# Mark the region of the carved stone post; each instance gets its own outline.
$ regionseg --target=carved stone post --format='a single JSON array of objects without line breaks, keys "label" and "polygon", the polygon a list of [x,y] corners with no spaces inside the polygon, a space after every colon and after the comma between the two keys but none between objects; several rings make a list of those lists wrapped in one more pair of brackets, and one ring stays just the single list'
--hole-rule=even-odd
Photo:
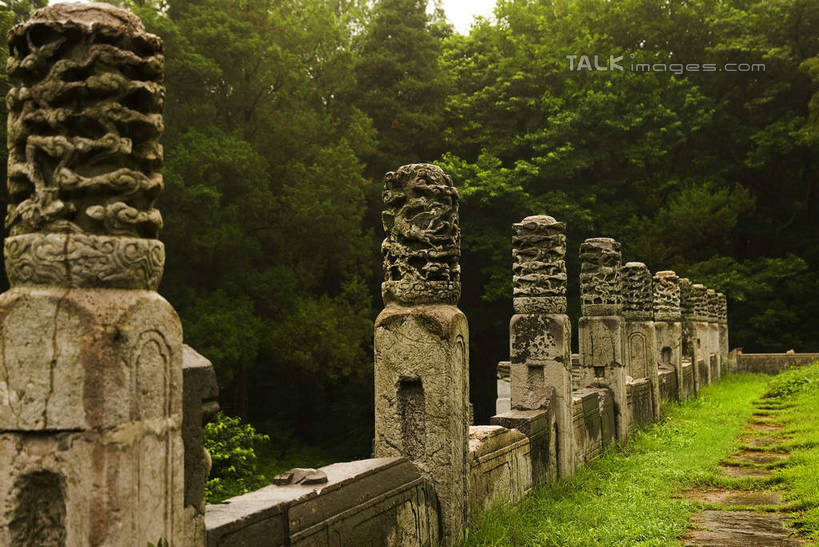
[{"label": "carved stone post", "polygon": [[692,282],[687,278],[680,278],[679,282],[682,323],[682,352],[683,360],[690,362],[693,371],[694,385],[694,390],[696,394],[705,384],[707,378],[700,378],[700,370],[697,363],[697,343],[695,323],[695,308],[693,288]]},{"label": "carved stone post", "polygon": [[660,395],[656,348],[656,336],[653,318],[653,280],[650,272],[643,262],[627,262],[622,270],[623,316],[625,320],[625,358],[628,374],[634,379],[647,378],[651,385],[652,400],[651,404],[654,421],[660,418]]},{"label": "carved stone post", "polygon": [[624,356],[624,323],[622,317],[621,272],[621,244],[610,238],[589,238],[580,247],[581,271],[580,275],[581,307],[582,316],[579,321],[579,348],[581,360],[580,386],[606,386],[612,390],[615,410],[617,439],[625,439],[628,435],[630,425],[627,398],[626,372]]},{"label": "carved stone post", "polygon": [[719,304],[718,313],[719,344],[720,350],[720,360],[723,373],[728,370],[729,339],[728,334],[727,298],[724,293],[718,293]]},{"label": "carved stone post", "polygon": [[8,93],[9,199],[4,265],[12,288],[0,296],[0,508],[0,545],[144,545],[165,538],[173,545],[183,545],[182,328],[174,309],[155,292],[163,272],[164,246],[156,238],[163,221],[154,204],[164,185],[160,174],[164,63],[160,38],[147,33],[137,16],[106,4],[56,4],[40,10],[10,31],[8,72],[17,85]]},{"label": "carved stone post", "polygon": [[695,364],[699,373],[699,377],[703,386],[708,385],[712,382],[709,352],[708,300],[707,291],[707,286],[700,284],[693,284],[691,290],[694,313],[694,318]]},{"label": "carved stone post", "polygon": [[458,194],[450,178],[438,166],[413,163],[385,176],[383,223],[387,236],[382,245],[385,280],[381,288],[385,307],[375,321],[375,457],[404,456],[413,461],[434,486],[440,502],[445,543],[452,544],[459,542],[467,521],[468,429],[470,421],[468,358],[468,327],[466,317],[456,306],[460,293],[460,234],[458,214]]},{"label": "carved stone post", "polygon": [[653,280],[654,296],[654,321],[657,344],[656,349],[660,365],[665,366],[670,366],[674,368],[677,381],[677,396],[680,401],[684,400],[691,395],[685,391],[682,364],[682,328],[681,319],[679,278],[674,271],[658,271],[654,276]]},{"label": "carved stone post", "polygon": [[706,293],[707,297],[708,339],[708,348],[707,353],[709,361],[712,381],[716,381],[720,379],[722,365],[720,355],[719,328],[719,298],[717,292],[712,289],[708,289]]},{"label": "carved stone post", "polygon": [[513,305],[516,313],[510,321],[510,371],[512,408],[519,410],[551,409],[557,426],[557,465],[560,476],[568,477],[573,473],[574,455],[572,416],[571,325],[566,312],[566,225],[548,216],[530,216],[513,226]]}]

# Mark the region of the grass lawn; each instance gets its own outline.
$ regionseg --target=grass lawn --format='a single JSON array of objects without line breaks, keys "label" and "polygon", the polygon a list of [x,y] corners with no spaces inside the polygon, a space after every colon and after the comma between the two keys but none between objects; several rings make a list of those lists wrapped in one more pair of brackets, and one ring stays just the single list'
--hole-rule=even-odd
[{"label": "grass lawn", "polygon": [[[515,507],[495,506],[473,522],[466,536],[466,545],[636,545],[674,545],[689,527],[689,515],[703,507],[700,503],[679,498],[680,491],[697,486],[723,486],[735,488],[784,488],[792,510],[797,510],[796,523],[807,537],[818,538],[819,522],[819,424],[815,418],[819,409],[819,364],[773,377],[748,374],[730,375],[703,390],[697,398],[680,405],[663,405],[664,418],[660,423],[637,434],[624,445],[608,451],[599,459],[580,469],[574,477],[534,490],[531,496]],[[742,445],[743,430],[752,414],[766,413],[787,426],[784,432],[790,438],[775,449],[792,453],[789,461],[769,479],[731,479],[721,474],[718,464]]]}]

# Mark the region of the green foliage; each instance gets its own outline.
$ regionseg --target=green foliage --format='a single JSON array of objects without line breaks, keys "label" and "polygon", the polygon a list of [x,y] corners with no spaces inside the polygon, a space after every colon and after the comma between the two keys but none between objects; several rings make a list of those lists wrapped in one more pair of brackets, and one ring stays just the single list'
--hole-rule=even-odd
[{"label": "green foliage", "polygon": [[258,434],[252,425],[245,423],[239,418],[231,417],[220,412],[214,421],[204,427],[204,446],[209,451],[212,461],[210,477],[206,483],[206,499],[208,503],[215,503],[224,499],[245,493],[270,483],[263,474],[258,471],[256,460],[256,450],[270,439],[267,435]]},{"label": "green foliage", "polygon": [[801,534],[813,542],[819,541],[819,448],[819,424],[816,419],[816,413],[819,406],[819,391],[815,388],[819,379],[819,361],[809,366],[793,368],[775,377],[771,383],[765,401],[777,409],[770,412],[774,419],[785,425],[782,435],[787,439],[777,448],[789,452],[787,465],[775,470],[776,476],[786,490],[787,498],[795,507],[794,524]]}]

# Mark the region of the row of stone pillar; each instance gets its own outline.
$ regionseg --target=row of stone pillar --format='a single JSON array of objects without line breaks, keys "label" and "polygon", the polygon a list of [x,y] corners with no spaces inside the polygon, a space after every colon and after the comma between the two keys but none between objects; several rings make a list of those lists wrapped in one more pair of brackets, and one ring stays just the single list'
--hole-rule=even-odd
[{"label": "row of stone pillar", "polygon": [[[589,238],[580,246],[581,317],[579,321],[579,364],[573,378],[571,322],[566,314],[566,225],[548,216],[530,216],[513,225],[513,301],[515,313],[510,322],[510,395],[512,412],[495,416],[491,423],[516,428],[530,435],[544,430],[557,450],[551,465],[532,451],[533,465],[555,466],[550,475],[572,475],[577,461],[572,423],[573,388],[590,387],[610,391],[614,406],[617,439],[626,439],[636,422],[628,406],[632,392],[648,393],[650,421],[660,417],[659,366],[674,367],[678,399],[688,398],[684,369],[694,367],[692,392],[719,377],[728,354],[726,297],[665,270],[652,276],[644,263],[630,262],[622,267],[621,244],[610,238]],[[375,322],[375,456],[406,456],[431,480],[439,497],[445,543],[455,542],[467,521],[469,424],[471,420],[468,380],[468,330],[466,318],[456,306],[460,293],[458,194],[450,178],[436,165],[406,165],[385,177],[383,225],[387,235],[382,246],[385,278],[381,291],[386,306]],[[532,473],[546,475],[546,468]]]}]

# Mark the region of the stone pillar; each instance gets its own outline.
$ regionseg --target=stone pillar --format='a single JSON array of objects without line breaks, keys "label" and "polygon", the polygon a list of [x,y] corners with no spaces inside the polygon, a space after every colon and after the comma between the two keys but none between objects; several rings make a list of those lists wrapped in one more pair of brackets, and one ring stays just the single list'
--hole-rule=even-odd
[{"label": "stone pillar", "polygon": [[163,78],[164,64],[161,39],[146,32],[138,17],[106,4],[62,4],[37,10],[29,20],[10,30],[8,72],[17,85],[8,93],[9,197],[5,265],[11,288],[0,296],[0,500],[0,545],[143,545],[165,539],[175,546],[184,543],[182,405],[182,328],[174,310],[156,291],[164,266],[164,246],[156,239],[163,221],[154,204],[161,191]]},{"label": "stone pillar", "polygon": [[625,321],[625,359],[628,376],[634,379],[647,378],[651,385],[653,417],[656,421],[660,417],[660,396],[655,326],[653,320],[653,280],[650,272],[643,262],[627,262],[622,270],[623,317]]},{"label": "stone pillar", "polygon": [[678,400],[682,401],[689,395],[685,393],[682,365],[682,332],[679,279],[675,272],[666,270],[658,272],[653,277],[653,305],[656,340],[656,350],[660,366],[670,366],[674,368],[677,381],[677,394]]},{"label": "stone pillar", "polygon": [[579,320],[579,349],[581,357],[581,371],[579,385],[583,387],[591,386],[608,387],[612,390],[615,412],[617,439],[624,439],[628,436],[629,419],[624,351],[624,323],[622,319],[621,270],[621,244],[610,238],[589,238],[580,247],[581,271],[580,275],[581,307],[582,316]]},{"label": "stone pillar", "polygon": [[691,290],[694,313],[694,320],[693,325],[694,329],[695,353],[695,364],[698,370],[702,385],[708,385],[712,382],[709,352],[708,298],[706,285],[700,284],[693,284]]},{"label": "stone pillar", "polygon": [[694,384],[694,390],[696,394],[705,384],[705,379],[700,379],[700,371],[697,365],[697,346],[695,322],[695,310],[693,288],[693,283],[687,278],[680,278],[679,282],[680,294],[680,302],[682,321],[682,355],[683,361],[690,361],[693,372]]},{"label": "stone pillar", "polygon": [[708,310],[707,314],[708,322],[708,355],[711,371],[712,382],[720,379],[722,365],[720,352],[719,331],[719,298],[717,292],[712,289],[707,289],[707,306]]},{"label": "stone pillar", "polygon": [[557,467],[560,476],[567,477],[573,474],[574,454],[572,418],[571,324],[566,312],[566,225],[548,216],[529,216],[513,226],[513,302],[515,313],[510,322],[510,371],[512,408],[518,410],[552,409],[557,429]]},{"label": "stone pillar", "polygon": [[450,178],[438,167],[427,163],[403,166],[385,177],[383,224],[387,235],[382,245],[384,273],[382,292],[385,307],[376,320],[374,344],[375,408],[375,457],[404,456],[411,460],[434,487],[440,502],[445,545],[460,542],[467,520],[468,442],[470,421],[468,357],[468,327],[466,317],[456,306],[460,296],[460,234],[458,214],[458,194]]},{"label": "stone pillar", "polygon": [[729,339],[728,334],[727,300],[725,293],[718,293],[719,304],[718,313],[719,344],[720,350],[720,359],[722,370],[722,372],[728,371]]}]

